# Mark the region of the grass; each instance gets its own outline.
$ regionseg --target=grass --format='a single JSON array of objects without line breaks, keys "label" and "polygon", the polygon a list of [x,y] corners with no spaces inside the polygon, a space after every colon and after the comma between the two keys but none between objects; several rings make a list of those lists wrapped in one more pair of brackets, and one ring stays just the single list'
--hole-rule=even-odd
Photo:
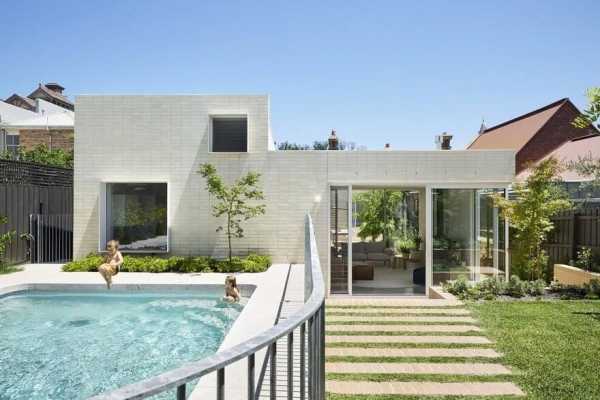
[{"label": "grass", "polygon": [[[334,336],[403,336],[486,336],[485,332],[476,331],[456,332],[424,332],[402,331],[395,332],[393,331],[388,332],[384,331],[348,331],[328,330],[326,329],[326,334]],[[438,323],[434,325],[439,325],[443,323]]]},{"label": "grass", "polygon": [[598,360],[600,360],[600,301],[554,301],[516,302],[487,302],[470,304],[469,307],[479,319],[489,338],[496,342],[496,349],[504,355],[504,363],[521,372],[513,379],[528,395],[528,400],[600,399],[600,380],[598,376]]}]

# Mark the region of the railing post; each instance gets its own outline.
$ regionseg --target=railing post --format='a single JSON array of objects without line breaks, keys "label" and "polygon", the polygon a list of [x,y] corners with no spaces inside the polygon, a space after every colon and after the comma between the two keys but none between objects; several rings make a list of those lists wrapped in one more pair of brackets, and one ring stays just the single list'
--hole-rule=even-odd
[{"label": "railing post", "polygon": [[287,382],[288,400],[293,400],[293,371],[294,367],[293,358],[293,330],[287,335]]},{"label": "railing post", "polygon": [[319,365],[320,375],[321,399],[325,399],[325,395],[326,391],[325,384],[326,380],[325,373],[325,331],[326,327],[325,322],[325,303],[323,302],[320,308],[321,319],[319,335],[320,349],[320,367]]},{"label": "railing post", "polygon": [[179,400],[186,400],[186,385],[185,383],[183,384],[178,386],[177,389],[176,399]]},{"label": "railing post", "polygon": [[312,315],[308,320],[308,400],[315,400],[314,392],[315,394],[314,385],[314,344],[313,319]]},{"label": "railing post", "polygon": [[300,400],[305,400],[305,368],[306,349],[305,342],[306,338],[305,331],[306,324],[304,321],[300,326]]},{"label": "railing post", "polygon": [[225,368],[221,368],[217,370],[217,384],[216,391],[217,389],[216,396],[217,400],[224,400],[225,398]]},{"label": "railing post", "polygon": [[253,353],[248,356],[248,375],[247,379],[248,389],[247,387],[248,400],[255,400],[255,353]]},{"label": "railing post", "polygon": [[277,343],[275,340],[270,347],[270,400],[276,400],[276,390],[277,383],[276,368],[277,368],[276,361]]}]

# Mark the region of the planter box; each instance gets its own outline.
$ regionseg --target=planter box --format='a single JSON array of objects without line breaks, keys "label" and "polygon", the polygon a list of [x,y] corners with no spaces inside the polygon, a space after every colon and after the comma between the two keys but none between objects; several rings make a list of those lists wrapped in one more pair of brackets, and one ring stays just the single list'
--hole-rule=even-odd
[{"label": "planter box", "polygon": [[562,284],[568,285],[581,286],[590,282],[590,280],[595,279],[600,280],[600,273],[589,272],[578,268],[567,265],[561,264],[554,264],[554,280]]}]

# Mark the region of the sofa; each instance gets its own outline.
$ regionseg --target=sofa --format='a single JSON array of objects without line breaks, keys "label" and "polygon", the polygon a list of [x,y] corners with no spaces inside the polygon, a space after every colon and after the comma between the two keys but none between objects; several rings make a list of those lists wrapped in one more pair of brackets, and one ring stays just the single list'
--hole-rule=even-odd
[{"label": "sofa", "polygon": [[[381,242],[354,242],[352,245],[352,256],[353,262],[365,262],[369,261],[377,264],[384,265],[390,262],[391,256],[393,255],[393,251],[386,249],[384,242],[380,241]],[[342,251],[347,251],[347,243],[342,243]]]}]

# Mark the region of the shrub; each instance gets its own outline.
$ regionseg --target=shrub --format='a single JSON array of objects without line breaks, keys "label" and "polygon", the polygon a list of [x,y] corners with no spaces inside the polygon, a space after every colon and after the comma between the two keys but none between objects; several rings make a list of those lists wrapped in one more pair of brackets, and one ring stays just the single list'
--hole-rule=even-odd
[{"label": "shrub", "polygon": [[461,276],[456,280],[447,282],[443,284],[443,289],[447,292],[454,295],[459,297],[464,296],[467,292],[469,288],[469,282],[465,277]]},{"label": "shrub", "polygon": [[[225,273],[236,272],[263,272],[267,270],[271,264],[271,260],[269,256],[264,256],[255,254],[251,254],[245,258],[233,257],[231,261],[227,260],[216,260],[208,256],[185,257],[176,256],[168,257],[125,255],[121,269],[124,272],[149,272],[153,273],[170,272],[184,273],[201,272],[221,272]],[[70,272],[94,272],[104,261],[103,256],[93,253],[82,259],[70,262],[63,266],[63,271]]]}]

